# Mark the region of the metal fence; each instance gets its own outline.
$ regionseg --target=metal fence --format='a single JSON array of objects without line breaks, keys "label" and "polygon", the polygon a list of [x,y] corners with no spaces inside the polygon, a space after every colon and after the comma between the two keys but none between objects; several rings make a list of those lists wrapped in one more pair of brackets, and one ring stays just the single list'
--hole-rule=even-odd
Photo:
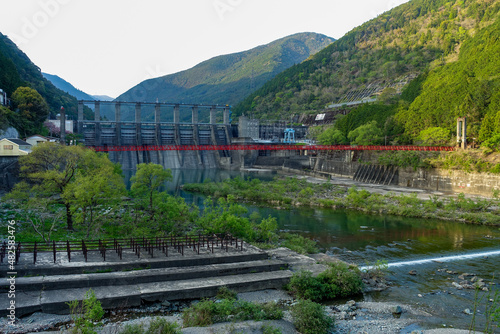
[{"label": "metal fence", "polygon": [[[145,256],[153,258],[156,256],[164,256],[168,257],[170,253],[174,252],[184,256],[184,251],[190,249],[196,254],[200,254],[200,249],[204,248],[212,253],[219,248],[224,251],[228,252],[230,247],[236,250],[243,250],[244,241],[230,235],[215,234],[209,236],[203,235],[189,236],[191,235],[166,237],[111,239],[105,239],[94,241],[53,241],[49,243],[29,242],[18,242],[14,244],[15,250],[15,263],[18,263],[22,254],[33,254],[33,264],[36,264],[38,255],[42,253],[52,253],[54,264],[58,257],[66,256],[70,263],[72,256],[75,252],[81,252],[87,263],[90,252],[99,253],[103,261],[106,261],[106,257],[109,252],[115,252],[121,261],[124,251],[130,251],[138,257]],[[4,242],[0,248],[0,263],[3,263],[9,250],[7,242]]]}]

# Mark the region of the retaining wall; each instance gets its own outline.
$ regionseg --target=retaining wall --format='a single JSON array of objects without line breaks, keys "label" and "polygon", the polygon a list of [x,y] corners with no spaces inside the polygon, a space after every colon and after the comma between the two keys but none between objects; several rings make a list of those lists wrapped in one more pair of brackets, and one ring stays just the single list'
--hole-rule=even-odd
[{"label": "retaining wall", "polygon": [[[467,173],[463,171],[455,170],[427,169],[398,168],[391,183],[395,185],[412,188],[445,192],[463,193],[468,194],[489,197],[493,196],[493,191],[500,191],[500,175],[484,173]],[[336,176],[353,178],[357,171],[364,166],[377,165],[377,154],[373,152],[347,152],[335,152],[329,156],[323,157],[305,156],[277,157],[273,156],[263,157],[258,157],[256,164],[261,166],[272,167],[293,172],[307,173],[311,175],[323,177]]]}]

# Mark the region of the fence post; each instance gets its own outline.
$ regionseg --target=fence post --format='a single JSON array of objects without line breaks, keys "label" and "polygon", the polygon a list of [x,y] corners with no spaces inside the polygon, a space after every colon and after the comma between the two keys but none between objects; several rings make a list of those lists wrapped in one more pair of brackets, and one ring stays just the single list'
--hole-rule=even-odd
[{"label": "fence post", "polygon": [[71,262],[71,252],[69,240],[67,240],[67,253],[69,262]]},{"label": "fence post", "polygon": [[53,258],[55,264],[56,262],[56,244],[54,240],[53,242]]}]

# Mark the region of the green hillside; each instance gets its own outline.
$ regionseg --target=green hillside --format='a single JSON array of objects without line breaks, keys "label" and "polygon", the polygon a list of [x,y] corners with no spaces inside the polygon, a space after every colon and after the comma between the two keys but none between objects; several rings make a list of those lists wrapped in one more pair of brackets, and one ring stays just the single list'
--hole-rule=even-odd
[{"label": "green hillside", "polygon": [[[464,53],[471,38],[479,34],[496,20],[500,7],[500,0],[413,0],[383,14],[372,20],[354,29],[343,37],[309,59],[281,73],[247,98],[232,110],[236,115],[249,112],[261,118],[280,119],[288,119],[294,114],[311,113],[324,110],[325,106],[334,103],[341,102],[343,97],[350,92],[361,91],[369,87],[388,87],[380,100],[384,100],[386,107],[375,106],[385,115],[378,120],[378,126],[382,128],[389,117],[394,115],[402,108],[411,103],[410,111],[416,114],[428,98],[421,97],[413,103],[413,99],[421,93],[426,94],[426,86],[430,95],[434,90],[429,83],[445,73],[431,71],[459,62],[458,54],[464,44]],[[345,132],[368,121],[366,117],[376,120],[377,116],[365,106],[343,121]],[[413,122],[398,125],[405,126],[406,133],[414,135],[420,130],[432,124],[424,115],[425,121],[415,118]],[[400,101],[390,95],[402,92],[397,83],[415,80],[415,83],[406,86]],[[449,99],[454,99],[455,91],[452,89],[447,92]],[[476,126],[482,117],[480,112],[473,122]],[[496,75],[481,65],[489,75]],[[419,76],[430,71],[428,78]],[[394,131],[398,124],[393,124],[389,127]],[[447,126],[451,126],[451,118],[447,118]],[[472,92],[471,103],[476,103]],[[460,99],[463,95],[456,94],[456,100]],[[424,91],[420,84],[425,80]],[[468,58],[466,53],[459,58]],[[427,103],[428,108],[432,109],[432,104]],[[444,101],[443,108],[449,108]],[[483,42],[479,40],[475,42],[479,45]],[[481,61],[488,62],[489,57]],[[451,84],[448,88],[457,87]],[[487,89],[495,89],[492,85]],[[464,104],[461,109],[468,107]],[[438,115],[435,120],[442,118]]]},{"label": "green hillside", "polygon": [[[299,33],[247,51],[226,55],[218,56],[203,62],[188,70],[158,78],[148,80],[141,83],[118,97],[116,101],[157,101],[205,104],[236,104],[253,91],[282,71],[305,60],[311,55],[321,50],[334,41],[334,39],[315,33]],[[133,115],[124,111],[123,119],[130,119]],[[113,115],[109,115],[103,114],[112,119]]]},{"label": "green hillside", "polygon": [[398,114],[398,118],[405,127],[405,131],[410,135],[414,136],[424,129],[431,127],[443,127],[451,130],[456,125],[456,117],[467,117],[469,137],[479,139],[483,141],[491,137],[494,132],[500,132],[500,18],[495,23],[479,31],[472,37],[463,43],[457,61],[435,69],[430,72],[423,83],[421,93],[409,107],[401,110]]},{"label": "green hillside", "polygon": [[[12,96],[13,92],[20,86],[26,86],[36,90],[46,101],[50,109],[50,114],[53,118],[59,111],[61,106],[64,106],[67,114],[75,120],[77,116],[77,102],[76,98],[58,89],[50,82],[44,78],[39,68],[6,36],[0,33],[0,87],[7,92],[8,96]],[[87,108],[86,113],[91,111]]]}]

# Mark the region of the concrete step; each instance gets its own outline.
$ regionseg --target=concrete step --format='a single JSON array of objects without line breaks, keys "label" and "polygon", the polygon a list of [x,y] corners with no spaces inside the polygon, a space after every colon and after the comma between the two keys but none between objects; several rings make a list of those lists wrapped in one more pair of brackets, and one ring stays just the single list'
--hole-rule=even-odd
[{"label": "concrete step", "polygon": [[[216,277],[251,273],[277,271],[283,269],[287,269],[287,265],[281,261],[275,260],[260,260],[258,261],[252,261],[228,263],[203,265],[204,266],[177,267],[154,269],[86,274],[52,275],[29,277],[20,277],[16,279],[16,290],[25,292],[30,291],[52,290],[78,288],[91,288],[101,286],[109,286],[130,285],[142,283],[148,283],[201,278],[208,277]],[[6,279],[0,281],[0,293],[6,293],[9,289],[9,283]]]},{"label": "concrete step", "polygon": [[[235,275],[160,282],[141,283],[129,285],[107,286],[97,286],[92,288],[104,309],[139,306],[144,301],[150,302],[168,300],[198,299],[215,296],[219,288],[225,286],[238,292],[253,291],[272,288],[280,288],[288,282],[293,273],[287,269],[269,272],[241,274]],[[67,303],[74,300],[83,300],[85,295],[89,288],[75,288],[69,289],[26,291],[16,291],[15,304],[16,308],[15,313],[17,317],[40,311],[54,314],[66,314],[70,311]],[[0,318],[8,314],[9,299],[3,297],[0,301]]]},{"label": "concrete step", "polygon": [[[147,255],[139,258],[131,251],[124,252],[123,259],[119,259],[116,253],[109,252],[104,262],[98,252],[89,253],[88,262],[83,261],[83,255],[78,252],[73,252],[71,263],[65,256],[58,256],[56,263],[53,263],[53,257],[51,253],[39,253],[36,264],[33,264],[32,254],[22,254],[20,262],[14,267],[18,277],[84,274],[108,272],[131,271],[146,269],[199,266],[215,264],[232,263],[263,260],[268,258],[268,254],[250,245],[245,245],[245,250],[239,251],[230,250],[229,252],[218,250],[214,253],[208,252],[204,254],[197,254],[190,250],[186,250],[184,257],[178,253],[171,253],[167,257],[159,251],[153,259]],[[7,269],[7,264],[4,262],[0,267],[6,269],[0,271],[0,277],[6,277]]]}]

